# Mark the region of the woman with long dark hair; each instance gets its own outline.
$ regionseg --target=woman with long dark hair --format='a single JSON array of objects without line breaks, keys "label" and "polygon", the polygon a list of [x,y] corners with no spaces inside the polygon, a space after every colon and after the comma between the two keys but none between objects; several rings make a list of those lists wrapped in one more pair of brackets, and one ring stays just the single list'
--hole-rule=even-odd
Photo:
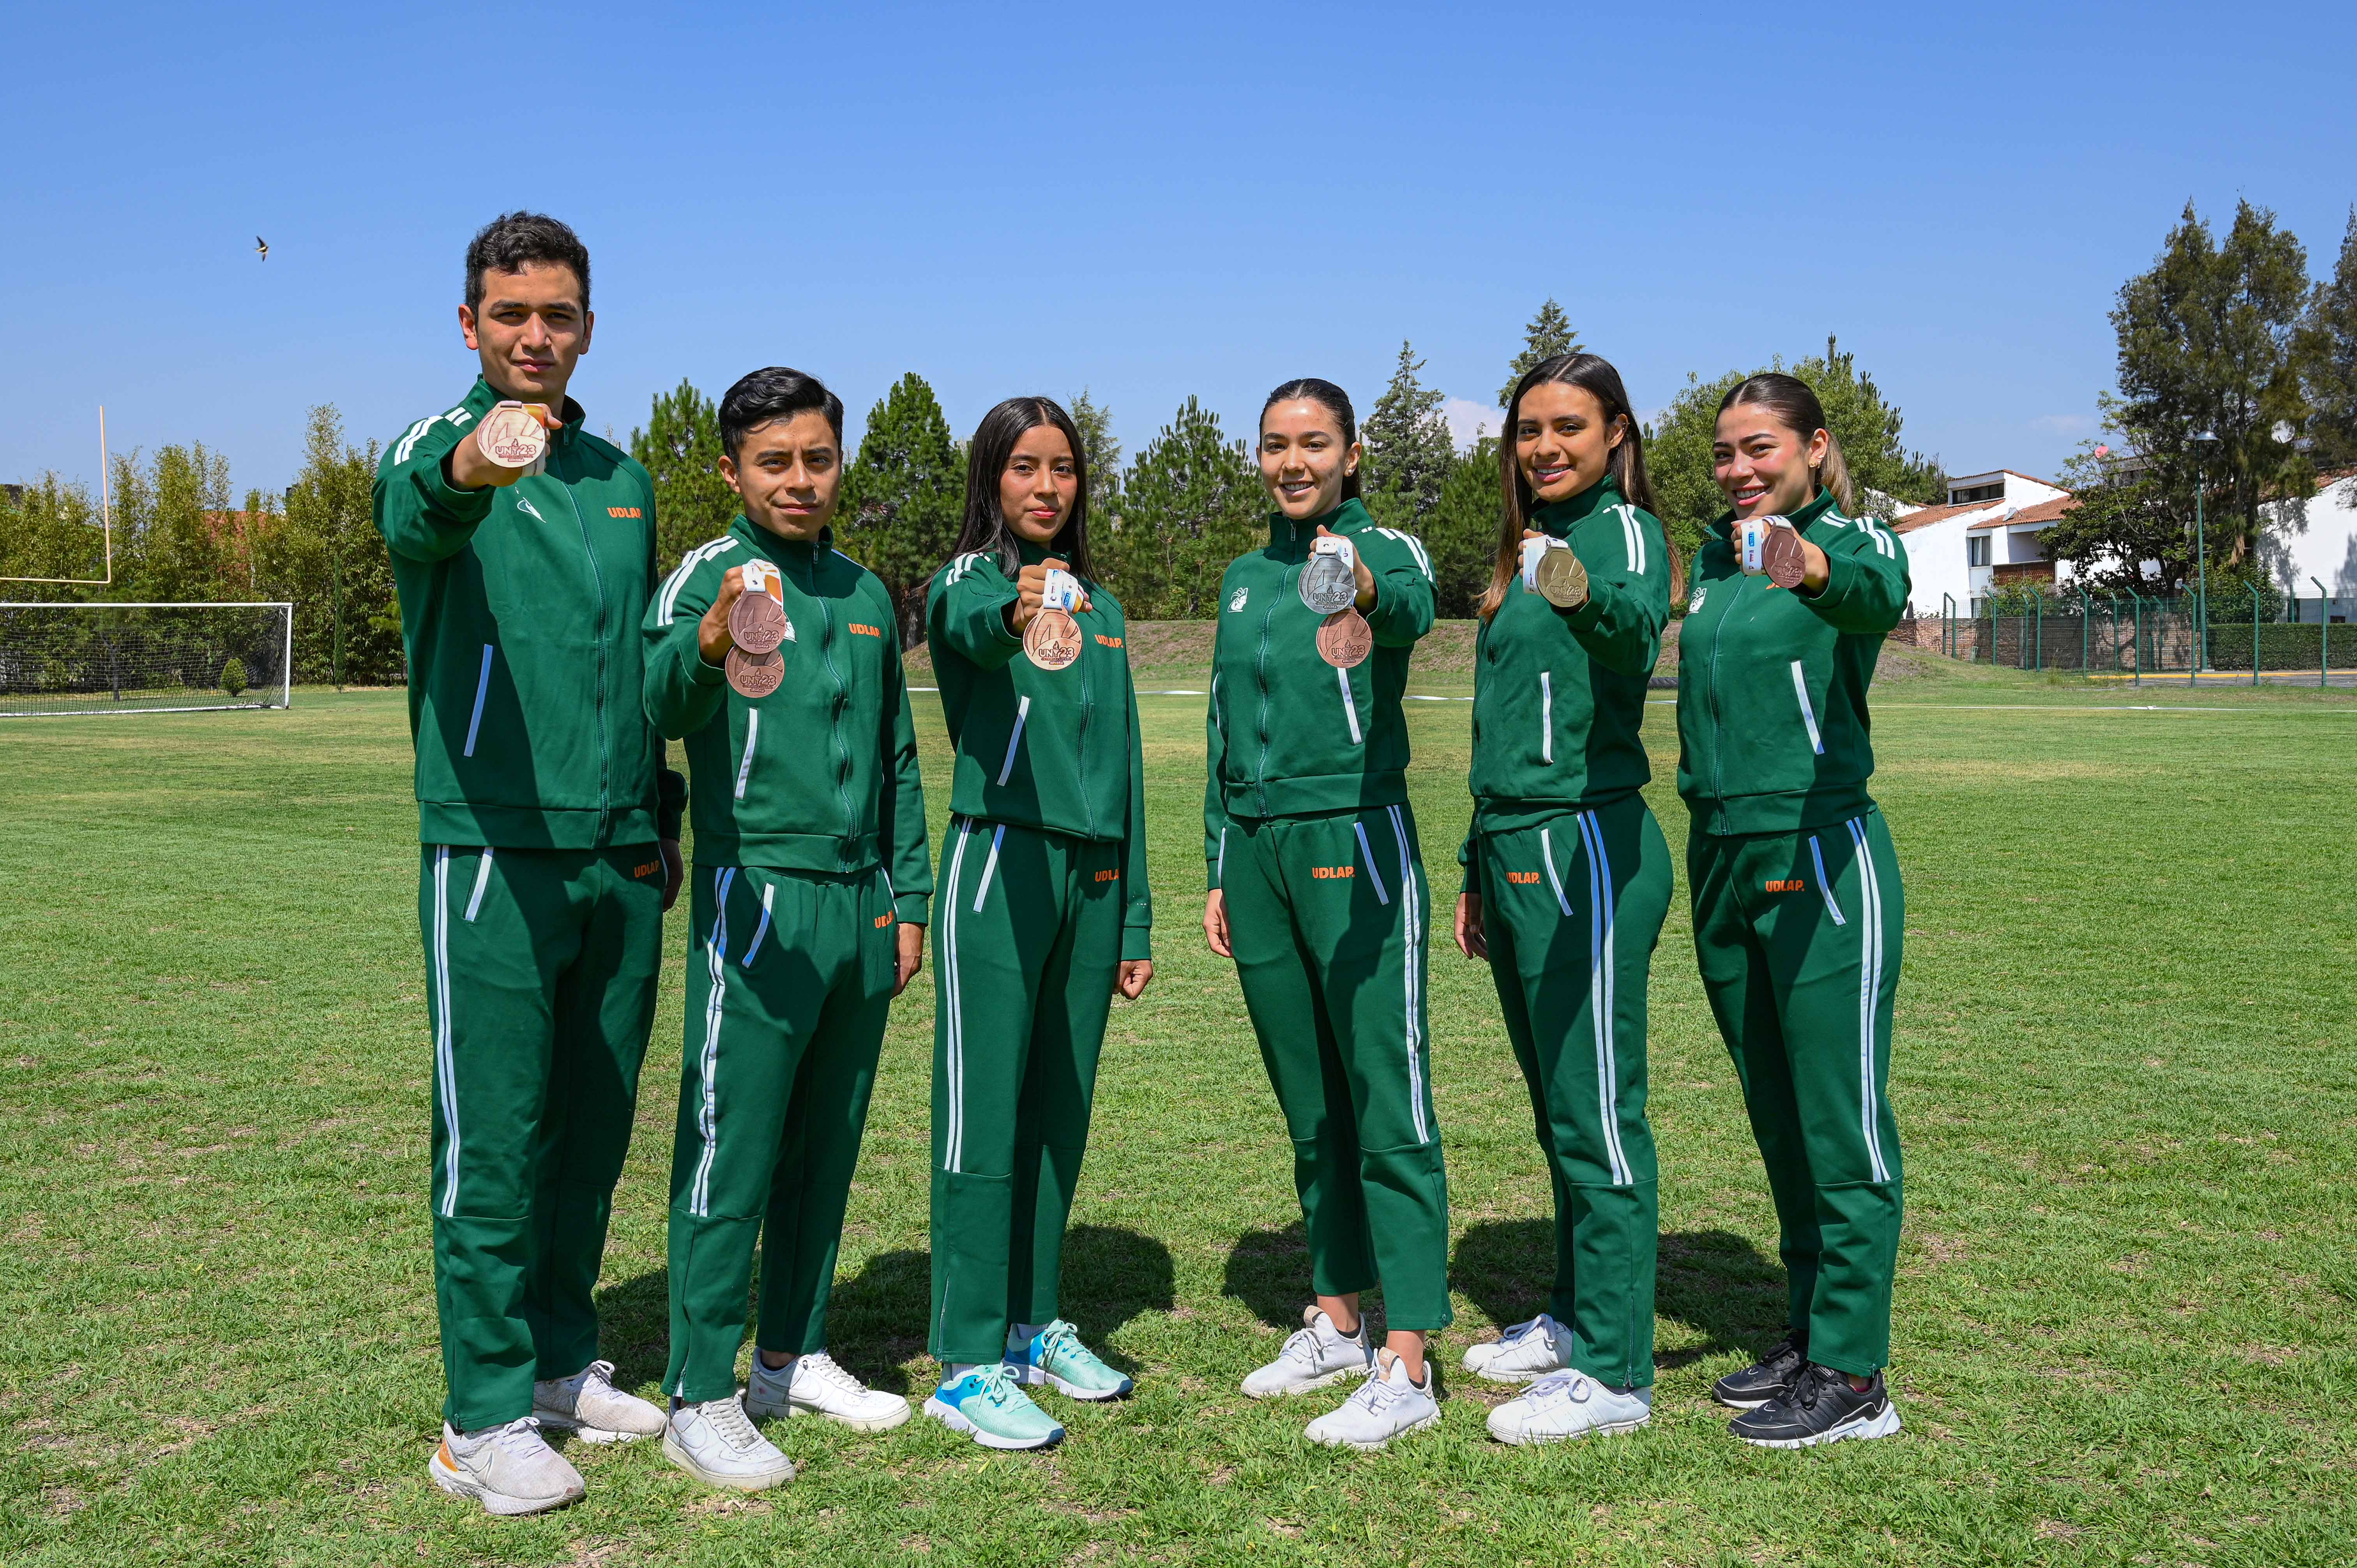
[{"label": "woman with long dark hair", "polygon": [[1060,1249],[1087,1139],[1097,1062],[1114,991],[1135,1001],[1152,976],[1140,739],[1121,605],[1094,579],[1088,538],[1086,446],[1067,411],[1044,396],[1003,401],[984,417],[970,445],[964,520],[953,557],[934,575],[926,596],[930,643],[956,763],[932,942],[938,980],[933,1103],[931,1349],[944,1370],[925,1411],[989,1448],[1035,1448],[1059,1440],[1064,1430],[1023,1391],[1042,1384],[1082,1401],[1116,1399],[1133,1385],[1087,1348],[1060,1310]]},{"label": "woman with long dark hair", "polygon": [[[1261,472],[1275,503],[1268,544],[1231,563],[1222,584],[1208,724],[1206,936],[1214,953],[1233,959],[1264,1059],[1290,1132],[1316,1299],[1277,1358],[1243,1380],[1252,1398],[1303,1393],[1356,1377],[1364,1380],[1343,1405],[1308,1424],[1312,1440],[1370,1449],[1439,1420],[1424,1339],[1450,1322],[1445,1170],[1430,1089],[1424,994],[1426,887],[1405,780],[1409,747],[1400,703],[1413,645],[1432,627],[1435,592],[1428,556],[1413,536],[1376,526],[1359,499],[1360,448],[1349,398],[1332,382],[1308,378],[1280,385],[1264,406],[1258,444]],[[1361,1291],[1381,1282],[1385,1294],[1388,1342],[1374,1354],[1360,1310]]]},{"label": "woman with long dark hair", "polygon": [[1901,876],[1888,827],[1867,788],[1873,770],[1867,695],[1883,642],[1910,599],[1905,547],[1875,519],[1857,515],[1843,455],[1815,393],[1796,377],[1762,372],[1732,388],[1718,409],[1714,476],[1732,507],[1707,530],[1681,637],[1678,789],[1691,811],[1687,856],[1695,943],[1706,994],[1738,1074],[1778,1213],[1790,1292],[1788,1332],[1758,1363],[1718,1380],[1714,1394],[1746,1413],[1730,1423],[1735,1435],[1756,1444],[1788,1448],[1897,1433],[1901,1421],[1885,1389],[1892,1283],[1901,1217],[1901,1155],[1886,1084],[1903,931]]},{"label": "woman with long dark hair", "polygon": [[1535,365],[1514,388],[1500,452],[1502,519],[1491,585],[1480,606],[1470,785],[1475,802],[1455,930],[1461,950],[1489,961],[1513,1051],[1527,1087],[1555,1196],[1556,1255],[1554,1286],[1545,1310],[1466,1354],[1467,1369],[1490,1380],[1532,1386],[1488,1417],[1492,1434],[1517,1444],[1632,1430],[1651,1420],[1657,1215],[1655,1149],[1646,1114],[1647,974],[1674,882],[1668,846],[1641,792],[1652,772],[1640,735],[1649,680],[1683,573],[1652,507],[1640,431],[1618,371],[1598,355],[1570,352]]}]

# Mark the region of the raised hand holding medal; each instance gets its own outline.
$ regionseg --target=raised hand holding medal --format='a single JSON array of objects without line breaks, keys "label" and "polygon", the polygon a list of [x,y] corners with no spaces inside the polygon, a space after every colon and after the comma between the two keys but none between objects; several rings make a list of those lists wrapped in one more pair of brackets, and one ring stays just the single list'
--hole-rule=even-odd
[{"label": "raised hand holding medal", "polygon": [[1557,608],[1575,609],[1586,603],[1589,593],[1587,572],[1566,541],[1541,534],[1525,533],[1522,552],[1522,576],[1525,589],[1538,593]]},{"label": "raised hand holding medal", "polygon": [[1333,668],[1349,669],[1363,661],[1372,650],[1372,629],[1357,607],[1358,598],[1372,585],[1372,577],[1349,539],[1319,529],[1297,584],[1303,604],[1324,618],[1316,635],[1319,656]]},{"label": "raised hand holding medal", "polygon": [[497,467],[524,475],[544,472],[549,431],[559,424],[544,405],[505,399],[485,413],[475,426],[474,438],[480,454]]},{"label": "raised hand holding medal", "polygon": [[1077,577],[1069,572],[1061,560],[1051,558],[1034,566],[1025,568],[1019,578],[1017,607],[1026,655],[1036,667],[1051,672],[1065,670],[1080,659],[1082,634],[1072,612],[1087,607],[1088,598]]}]

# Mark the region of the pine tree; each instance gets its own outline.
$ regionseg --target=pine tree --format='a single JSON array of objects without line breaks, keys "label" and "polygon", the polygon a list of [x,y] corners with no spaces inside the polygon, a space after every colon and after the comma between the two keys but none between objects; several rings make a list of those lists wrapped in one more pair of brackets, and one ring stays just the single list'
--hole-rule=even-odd
[{"label": "pine tree", "polygon": [[1497,405],[1501,409],[1510,406],[1514,389],[1523,375],[1539,363],[1556,355],[1577,351],[1581,347],[1577,333],[1556,300],[1550,295],[1525,328],[1525,345],[1510,364],[1510,374],[1497,399]]},{"label": "pine tree", "polygon": [[362,449],[347,446],[337,408],[322,404],[308,411],[304,464],[286,494],[283,522],[271,532],[259,556],[264,596],[295,602],[296,678],[345,683],[376,683],[395,679],[404,669],[399,607],[389,555],[373,521],[372,488],[380,452],[373,441]]},{"label": "pine tree", "polygon": [[1369,513],[1382,525],[1419,532],[1438,503],[1441,489],[1457,459],[1453,441],[1442,412],[1443,393],[1423,386],[1417,376],[1425,362],[1415,358],[1408,341],[1404,340],[1391,381],[1361,427],[1362,490]]},{"label": "pine tree", "polygon": [[737,499],[717,470],[723,450],[716,405],[683,377],[676,389],[654,398],[647,427],[632,429],[628,445],[632,456],[647,468],[654,483],[659,570],[669,572],[689,550],[724,532],[739,510]]},{"label": "pine tree", "polygon": [[1072,399],[1069,411],[1081,434],[1088,478],[1087,513],[1092,541],[1109,540],[1119,525],[1121,503],[1121,447],[1111,433],[1110,411],[1094,403],[1085,389]]},{"label": "pine tree", "polygon": [[1266,496],[1256,465],[1242,441],[1227,441],[1217,418],[1190,395],[1172,421],[1146,444],[1124,478],[1114,585],[1132,618],[1210,618],[1217,614],[1216,592],[1228,563],[1253,545]]},{"label": "pine tree", "polygon": [[1502,521],[1498,437],[1485,436],[1454,458],[1442,485],[1436,507],[1421,532],[1434,568],[1437,614],[1445,619],[1472,617],[1491,581]]},{"label": "pine tree", "polygon": [[903,376],[871,411],[856,457],[846,474],[834,526],[842,547],[883,579],[898,607],[903,645],[912,647],[923,640],[923,593],[932,573],[946,560],[955,542],[963,505],[963,464],[934,392],[922,377],[912,371]]},{"label": "pine tree", "polygon": [[2313,410],[2309,432],[2315,442],[2314,460],[2322,467],[2357,463],[2357,207],[2353,207],[2331,280],[2318,286],[2308,317],[2307,370],[2309,399]]}]

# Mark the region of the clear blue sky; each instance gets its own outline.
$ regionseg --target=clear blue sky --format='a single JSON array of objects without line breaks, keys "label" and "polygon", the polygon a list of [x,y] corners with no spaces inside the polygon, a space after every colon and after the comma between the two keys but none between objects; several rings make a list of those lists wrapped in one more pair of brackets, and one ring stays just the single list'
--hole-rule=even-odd
[{"label": "clear blue sky", "polygon": [[309,404],[337,403],[352,435],[384,437],[460,394],[473,371],[453,326],[464,242],[494,211],[530,205],[566,218],[592,246],[599,333],[574,390],[620,436],[683,374],[715,395],[746,369],[782,361],[822,374],[859,416],[903,371],[927,375],[961,435],[1001,395],[1092,389],[1131,454],[1193,392],[1241,431],[1281,377],[1324,373],[1372,404],[1405,336],[1446,393],[1486,405],[1532,310],[1550,293],[1652,410],[1686,377],[1813,351],[1833,330],[1906,411],[1909,439],[1959,471],[2002,466],[2049,472],[2083,435],[2115,363],[2106,308],[2190,198],[2223,226],[2239,196],[2274,209],[2329,269],[2357,190],[2357,6],[1692,6],[1383,7],[673,6],[660,13],[493,3],[457,6],[9,6],[0,30],[10,69],[0,185],[0,478],[95,475],[94,406],[103,401],[117,447],[199,438],[228,454],[240,488],[288,478]]}]

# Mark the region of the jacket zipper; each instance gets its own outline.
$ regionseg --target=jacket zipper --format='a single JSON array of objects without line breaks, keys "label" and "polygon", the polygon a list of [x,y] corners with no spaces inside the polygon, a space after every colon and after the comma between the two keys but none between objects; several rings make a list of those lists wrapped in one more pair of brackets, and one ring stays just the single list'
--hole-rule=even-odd
[{"label": "jacket zipper", "polygon": [[[1730,606],[1723,608],[1715,627],[1709,666],[1709,682],[1712,725],[1710,736],[1714,794],[1720,826],[1724,826],[1726,811],[1721,757],[1723,748],[1719,697],[1718,654]],[[1736,579],[1736,596],[1739,604],[1744,579],[1739,576]]]},{"label": "jacket zipper", "polygon": [[1281,570],[1278,591],[1270,600],[1265,611],[1255,670],[1259,696],[1258,736],[1261,748],[1254,782],[1254,791],[1261,817],[1268,816],[1265,783],[1268,763],[1269,736],[1268,725],[1269,693],[1265,675],[1270,628],[1275,609],[1291,585],[1294,567],[1286,564]]},{"label": "jacket zipper", "polygon": [[594,624],[597,645],[597,676],[594,706],[599,743],[600,768],[599,811],[601,817],[599,839],[602,843],[610,827],[610,743],[608,733],[606,704],[608,649],[605,632],[606,605],[601,571],[587,525],[575,500],[570,485],[561,483],[560,488],[565,495],[582,537],[597,596],[597,611]]},{"label": "jacket zipper", "polygon": [[1086,779],[1086,735],[1092,705],[1090,680],[1090,657],[1086,651],[1091,635],[1082,628],[1080,662],[1081,677],[1081,711],[1079,730],[1075,748],[1080,791],[1087,819],[1089,837],[1094,838],[1094,820],[1093,802],[1089,794]]},{"label": "jacket zipper", "polygon": [[[834,660],[831,610],[824,596],[818,592],[815,582],[818,553],[823,547],[813,542],[803,587],[819,605],[822,615],[822,643],[830,674],[835,681],[839,709],[831,729],[840,761],[847,764],[847,748],[842,734],[842,710],[847,706],[848,688]],[[845,852],[841,857],[840,870],[850,870],[849,844],[856,823],[849,798],[843,783],[843,766],[837,766],[837,793],[844,811]]]}]

